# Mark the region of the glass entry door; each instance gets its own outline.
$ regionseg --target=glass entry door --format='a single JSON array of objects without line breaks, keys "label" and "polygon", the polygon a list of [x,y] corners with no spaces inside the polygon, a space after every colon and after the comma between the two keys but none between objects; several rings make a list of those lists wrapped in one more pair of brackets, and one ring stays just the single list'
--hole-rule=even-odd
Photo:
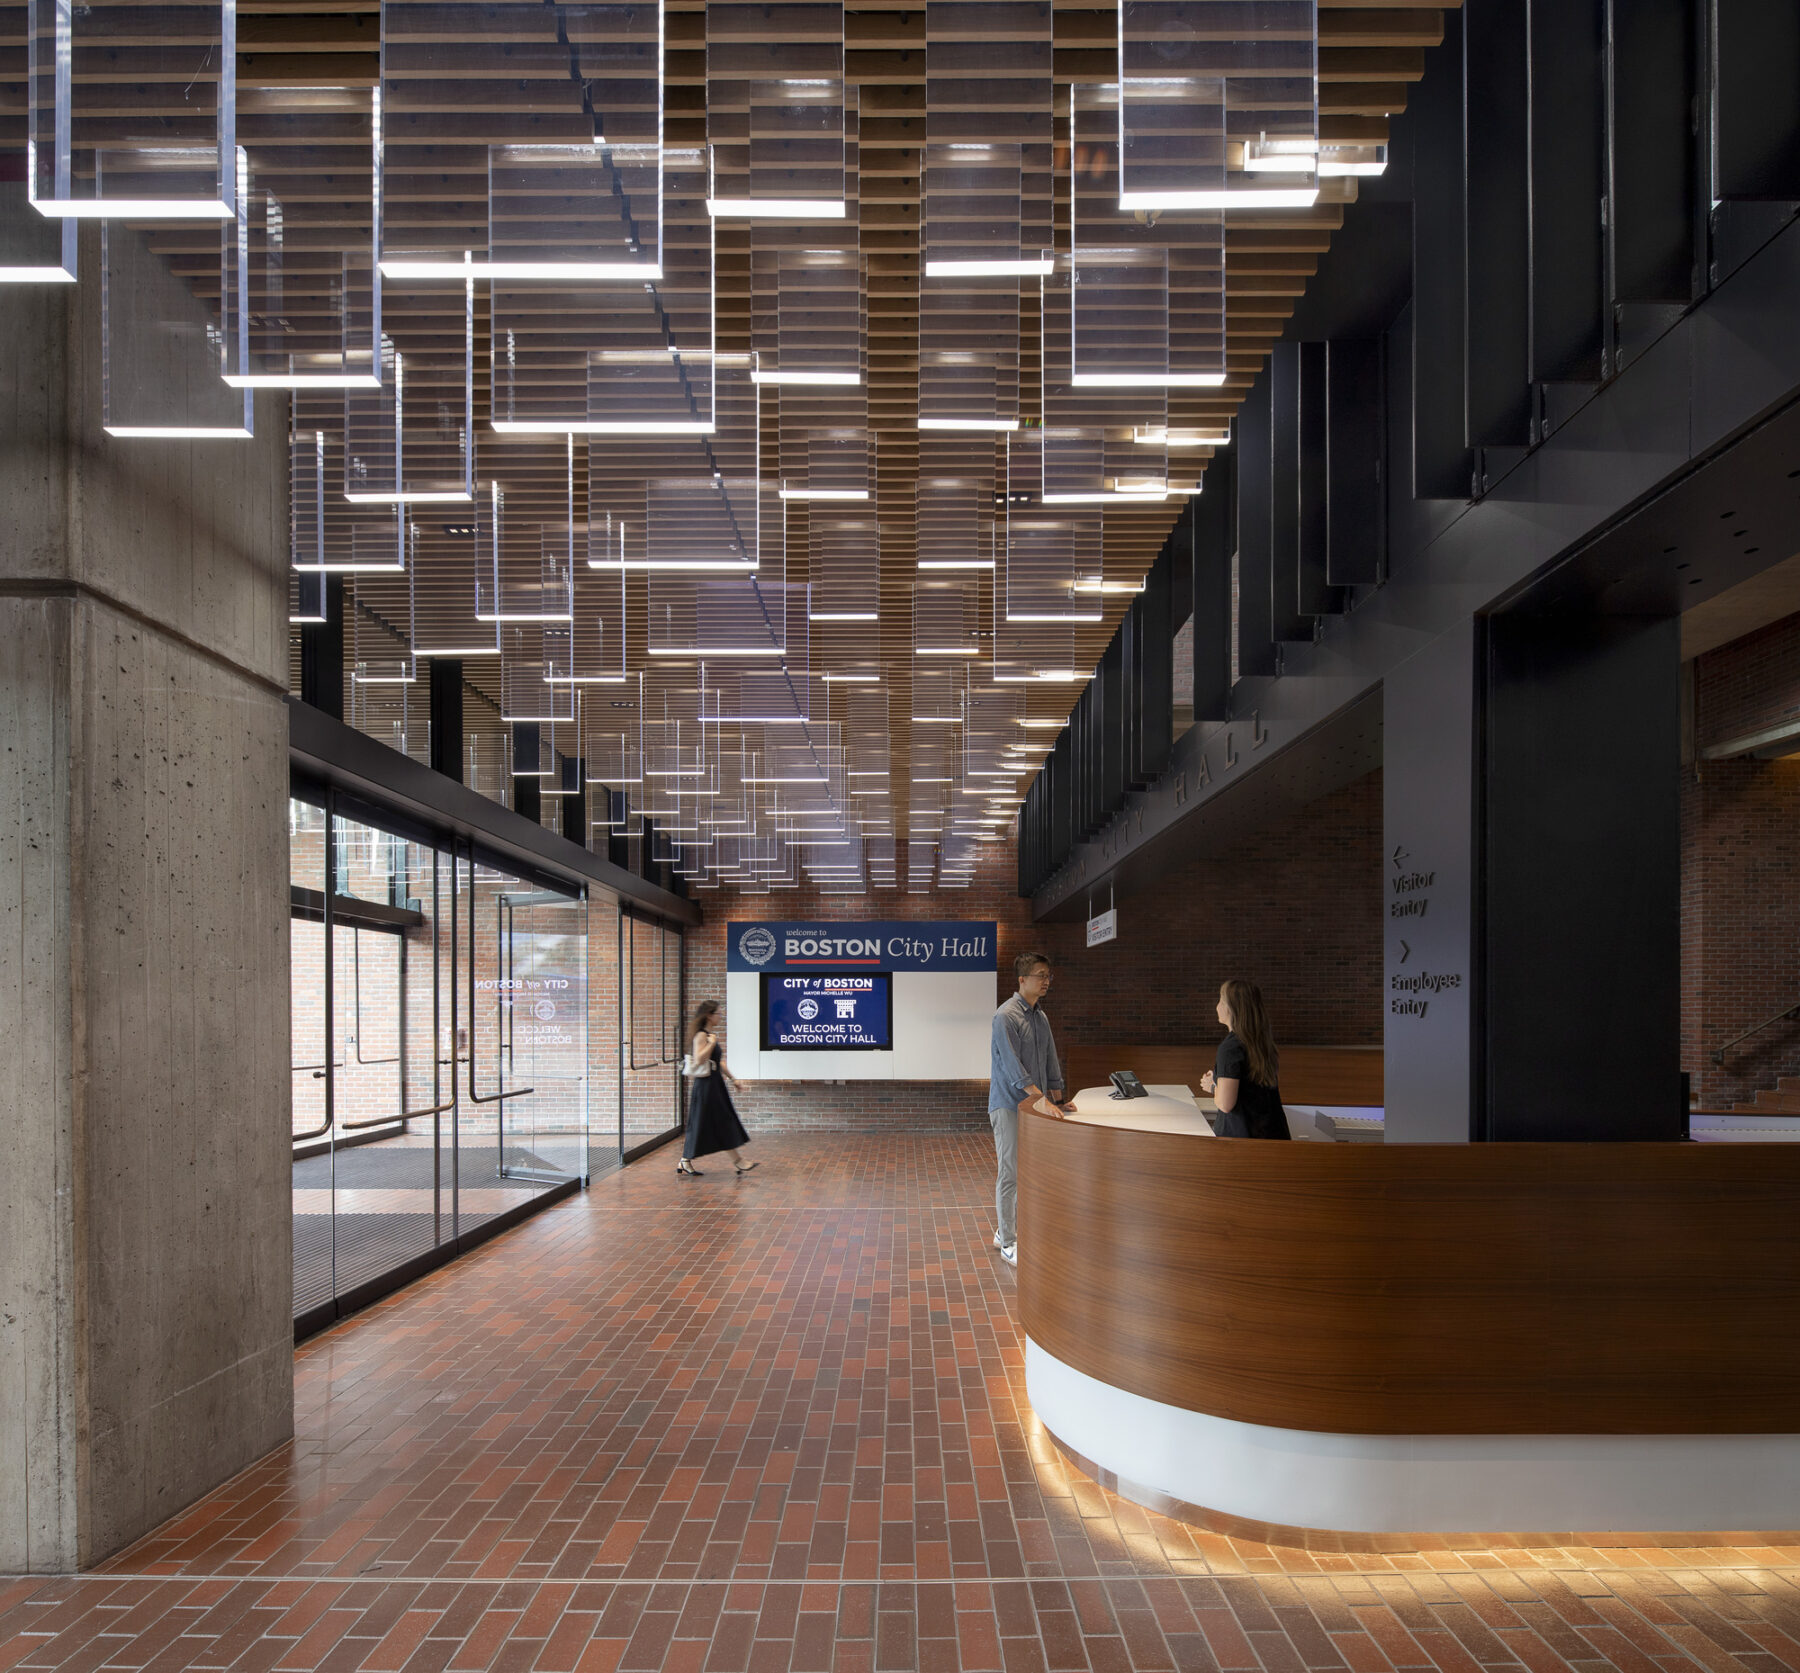
[{"label": "glass entry door", "polygon": [[680,1063],[685,1050],[685,940],[680,930],[634,912],[622,911],[619,917],[620,1152],[626,1154],[684,1124],[686,1113]]},{"label": "glass entry door", "polygon": [[294,1308],[303,1328],[315,1327],[455,1252],[460,1243],[584,1175],[587,1131],[586,900],[510,873],[456,841],[440,843],[382,828],[359,803],[353,818],[324,790],[317,803],[296,799],[291,806]]}]

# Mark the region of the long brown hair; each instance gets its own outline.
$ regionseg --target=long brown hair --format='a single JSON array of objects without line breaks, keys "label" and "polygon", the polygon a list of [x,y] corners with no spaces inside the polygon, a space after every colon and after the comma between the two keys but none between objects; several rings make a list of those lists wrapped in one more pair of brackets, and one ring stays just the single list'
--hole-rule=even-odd
[{"label": "long brown hair", "polygon": [[1260,990],[1252,983],[1232,978],[1221,985],[1220,996],[1232,1016],[1232,1030],[1243,1045],[1248,1059],[1249,1078],[1259,1084],[1274,1088],[1278,1083],[1279,1056]]},{"label": "long brown hair", "polygon": [[687,1037],[689,1044],[703,1029],[712,1017],[716,1015],[720,1007],[716,1000],[700,1000],[695,1009]]}]

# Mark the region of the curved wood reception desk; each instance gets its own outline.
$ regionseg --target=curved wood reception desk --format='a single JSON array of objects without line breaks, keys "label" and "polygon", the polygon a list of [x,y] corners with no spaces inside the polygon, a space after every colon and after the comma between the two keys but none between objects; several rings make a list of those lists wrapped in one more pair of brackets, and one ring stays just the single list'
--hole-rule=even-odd
[{"label": "curved wood reception desk", "polygon": [[[1800,1514],[1800,1146],[1598,1145],[1339,1146],[1221,1142],[1035,1117],[1021,1123],[1019,1285],[1033,1405],[1060,1443],[1128,1487],[1266,1524],[1343,1528],[1794,1528]],[[1277,1454],[1315,1487],[1283,1497]]]}]

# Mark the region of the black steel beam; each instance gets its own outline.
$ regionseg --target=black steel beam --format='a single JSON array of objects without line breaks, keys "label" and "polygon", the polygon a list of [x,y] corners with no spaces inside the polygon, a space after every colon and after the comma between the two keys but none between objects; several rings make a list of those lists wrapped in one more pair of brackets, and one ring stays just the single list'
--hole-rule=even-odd
[{"label": "black steel beam", "polygon": [[1329,342],[1326,355],[1327,535],[1326,580],[1334,587],[1373,585],[1382,580],[1386,549],[1385,500],[1383,477],[1386,425],[1383,349],[1380,339],[1345,339]]},{"label": "black steel beam", "polygon": [[463,783],[464,726],[463,717],[463,663],[459,658],[431,658],[429,662],[429,766],[458,784]]},{"label": "black steel beam", "polygon": [[1418,499],[1467,499],[1471,485],[1471,457],[1465,437],[1465,186],[1462,82],[1462,15],[1457,9],[1444,12],[1444,40],[1426,55],[1426,75],[1411,93],[1407,126],[1412,139],[1415,188],[1412,304],[1413,354],[1412,494]]},{"label": "black steel beam", "polygon": [[1530,377],[1537,382],[1599,382],[1603,368],[1605,302],[1604,245],[1606,142],[1604,0],[1529,0],[1530,146]]},{"label": "black steel beam", "polygon": [[538,868],[573,884],[594,884],[677,923],[699,923],[700,910],[672,894],[648,887],[640,878],[489,799],[310,706],[290,699],[288,706],[290,759],[297,771],[381,803],[398,806],[436,834],[463,836],[487,846],[514,864]]},{"label": "black steel beam", "polygon": [[1236,448],[1216,453],[1206,467],[1201,493],[1192,506],[1192,586],[1193,710],[1195,721],[1219,721],[1227,718],[1232,682],[1233,564],[1237,537]]},{"label": "black steel beam", "polygon": [[1237,458],[1237,526],[1236,649],[1238,678],[1273,675],[1277,662],[1273,616],[1274,562],[1272,511],[1273,476],[1272,367],[1265,370],[1247,394],[1236,418]]},{"label": "black steel beam", "polygon": [[1526,0],[1467,0],[1463,7],[1465,180],[1463,198],[1465,304],[1463,352],[1465,367],[1465,439],[1471,448],[1522,448],[1532,443],[1533,393],[1530,385],[1531,295],[1531,196],[1529,120],[1532,111]]}]

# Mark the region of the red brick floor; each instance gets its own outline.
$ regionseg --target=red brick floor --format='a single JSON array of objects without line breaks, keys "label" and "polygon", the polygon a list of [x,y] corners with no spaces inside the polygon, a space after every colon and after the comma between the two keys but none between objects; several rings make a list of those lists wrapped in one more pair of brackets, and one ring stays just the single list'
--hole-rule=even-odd
[{"label": "red brick floor", "polygon": [[1122,1502],[1062,1464],[1025,1404],[1012,1275],[991,1251],[991,1149],[979,1135],[768,1137],[754,1147],[765,1166],[741,1181],[716,1157],[700,1182],[675,1179],[672,1149],[635,1166],[303,1346],[296,1359],[297,1439],[87,1577],[0,1582],[0,1669],[474,1670],[989,1673],[1084,1669],[1451,1670],[1583,1668],[1800,1671],[1800,1548],[1454,1548],[1388,1556],[1331,1555],[1268,1547],[1197,1531]]}]

